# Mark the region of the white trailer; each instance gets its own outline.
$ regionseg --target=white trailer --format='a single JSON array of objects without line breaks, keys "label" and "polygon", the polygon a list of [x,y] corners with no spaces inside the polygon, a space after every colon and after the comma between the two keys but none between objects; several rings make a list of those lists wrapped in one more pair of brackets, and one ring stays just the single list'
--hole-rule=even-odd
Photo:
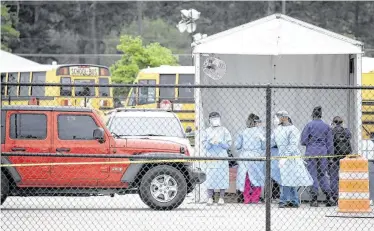
[{"label": "white trailer", "polygon": [[[333,85],[356,86],[361,85],[361,60],[364,45],[360,42],[281,14],[275,14],[205,38],[194,43],[195,76],[196,84],[207,85],[234,85],[269,84],[276,85],[283,84],[292,86],[299,85]],[[329,123],[335,115],[341,115],[353,132],[355,150],[359,151],[361,139],[361,94],[359,90],[291,89],[272,89],[272,115],[279,110],[287,110],[293,119],[294,124],[301,130],[310,119],[313,108],[319,104],[323,109],[323,119]],[[234,89],[204,88],[195,90],[196,109],[196,130],[195,148],[196,155],[204,156],[204,151],[201,147],[201,140],[199,136],[205,127],[208,120],[208,114],[212,111],[217,111],[221,114],[223,123],[230,131],[234,139],[239,131],[245,128],[245,121],[249,113],[256,113],[265,121],[265,89]],[[200,200],[205,201],[205,190],[202,186]],[[215,64],[207,65],[207,59],[216,60]],[[213,74],[209,74],[209,66],[213,66],[215,70]]]}]

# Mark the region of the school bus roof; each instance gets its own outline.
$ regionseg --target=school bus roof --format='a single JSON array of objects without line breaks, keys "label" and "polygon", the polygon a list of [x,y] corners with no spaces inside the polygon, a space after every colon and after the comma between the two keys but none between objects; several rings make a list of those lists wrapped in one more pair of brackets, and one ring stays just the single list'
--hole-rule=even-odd
[{"label": "school bus roof", "polygon": [[39,64],[41,65],[30,66],[22,67],[24,66],[14,67],[8,67],[10,68],[5,67],[1,69],[1,72],[37,72],[46,71],[55,70],[60,67],[71,66],[91,66],[98,67],[107,68],[109,67],[99,65],[87,64],[63,64],[55,65],[43,64]]},{"label": "school bus roof", "polygon": [[174,74],[178,73],[185,74],[194,74],[195,72],[195,67],[193,66],[175,66],[161,65],[163,66],[143,69],[139,72],[142,73],[150,73],[169,74]]},{"label": "school bus roof", "polygon": [[374,58],[368,57],[362,57],[362,73],[367,73],[374,72]]}]

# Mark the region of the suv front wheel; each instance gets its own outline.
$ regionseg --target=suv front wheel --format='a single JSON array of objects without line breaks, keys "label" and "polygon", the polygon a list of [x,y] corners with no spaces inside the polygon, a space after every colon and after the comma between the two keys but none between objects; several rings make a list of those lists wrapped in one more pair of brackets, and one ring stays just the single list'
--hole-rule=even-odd
[{"label": "suv front wheel", "polygon": [[170,210],[178,207],[184,200],[187,194],[187,185],[186,180],[183,174],[175,168],[171,166],[165,165],[161,165],[152,168],[148,171],[145,174],[142,178],[139,189],[139,195],[143,202],[151,208],[157,210]]}]

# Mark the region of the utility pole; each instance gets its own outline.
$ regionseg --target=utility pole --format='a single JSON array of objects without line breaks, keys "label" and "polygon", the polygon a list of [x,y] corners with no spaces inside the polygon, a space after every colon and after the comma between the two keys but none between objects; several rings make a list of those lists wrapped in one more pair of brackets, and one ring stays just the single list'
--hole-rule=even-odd
[{"label": "utility pole", "polygon": [[137,2],[137,11],[138,27],[138,34],[141,36],[143,33],[143,27],[142,23],[143,15],[143,2],[139,0]]},{"label": "utility pole", "polygon": [[97,44],[98,41],[96,27],[96,1],[94,1],[91,6],[92,17],[91,24],[91,31],[92,43],[93,51],[95,55],[95,60],[96,64],[100,64],[100,58],[98,55],[98,48]]}]

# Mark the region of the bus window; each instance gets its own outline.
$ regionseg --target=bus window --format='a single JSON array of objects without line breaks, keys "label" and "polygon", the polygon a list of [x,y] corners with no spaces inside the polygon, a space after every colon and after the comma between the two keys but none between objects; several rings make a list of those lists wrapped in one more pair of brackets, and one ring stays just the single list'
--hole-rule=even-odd
[{"label": "bus window", "polygon": [[[194,89],[192,88],[179,88],[178,91],[178,101],[183,102],[193,102],[194,100]],[[193,85],[194,83],[194,75],[192,74],[179,74],[179,84],[184,85]]]},{"label": "bus window", "polygon": [[[72,96],[72,87],[68,86],[61,86],[60,89],[60,96]],[[71,78],[69,77],[61,77],[60,81],[62,85],[63,84],[71,84]]]},{"label": "bus window", "polygon": [[[75,96],[95,96],[95,87],[79,86],[75,86]],[[81,80],[75,80],[74,83],[77,84],[94,84],[95,82],[96,81],[91,79],[85,80],[79,79]]]},{"label": "bus window", "polygon": [[[13,83],[17,83],[18,81],[18,73],[8,73],[8,82]],[[8,96],[16,96],[17,94],[17,86],[8,86],[7,92]]]},{"label": "bus window", "polygon": [[[175,99],[175,87],[170,87],[164,88],[166,87],[160,87],[159,91],[160,101],[164,100],[165,99],[171,101]],[[174,74],[160,74],[160,84],[171,84],[175,85],[176,81],[176,75]]]},{"label": "bus window", "polygon": [[[110,96],[109,93],[109,87],[99,87],[99,96],[102,97],[106,97]],[[107,78],[99,78],[99,84],[103,84],[105,85],[109,84],[109,79]]]},{"label": "bus window", "polygon": [[[20,83],[29,83],[30,81],[30,73],[28,72],[22,72],[24,73],[20,73]],[[19,96],[29,96],[29,92],[30,86],[20,86],[19,89]]]},{"label": "bus window", "polygon": [[[154,102],[156,101],[155,96],[156,88],[154,87],[140,87],[139,91],[138,100],[138,104],[140,105],[156,103]],[[155,85],[157,81],[153,80],[139,80],[139,84],[148,84]]]},{"label": "bus window", "polygon": [[131,92],[131,93],[130,97],[128,101],[128,105],[126,106],[135,106],[136,104],[136,98],[137,92],[137,88],[133,88]]},{"label": "bus window", "polygon": [[[32,83],[45,83],[46,81],[46,72],[36,72],[32,73]],[[45,94],[45,86],[32,86],[31,89],[31,96],[44,96]]]},{"label": "bus window", "polygon": [[[1,73],[1,83],[7,82],[6,81],[6,73]],[[5,95],[5,85],[2,84],[1,87],[1,95]]]}]

